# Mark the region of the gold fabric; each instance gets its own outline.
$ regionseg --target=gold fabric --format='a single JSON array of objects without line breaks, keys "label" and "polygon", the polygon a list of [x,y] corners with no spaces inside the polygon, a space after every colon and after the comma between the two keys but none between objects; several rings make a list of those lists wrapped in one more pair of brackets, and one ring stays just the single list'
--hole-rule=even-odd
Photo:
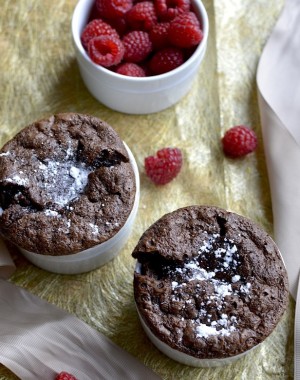
[{"label": "gold fabric", "polygon": [[[293,332],[294,302],[290,299],[289,308],[273,334],[257,349],[236,363],[226,367],[211,369],[192,368],[176,363],[159,352],[147,339],[140,325],[134,304],[132,283],[134,264],[131,253],[141,234],[147,227],[164,214],[182,206],[194,204],[210,204],[220,206],[253,219],[272,235],[272,218],[270,194],[261,135],[261,129],[258,108],[255,76],[259,57],[283,6],[283,1],[251,0],[204,0],[210,20],[210,31],[207,53],[192,89],[188,95],[172,108],[152,115],[128,115],[115,112],[98,103],[87,91],[81,79],[75,58],[71,36],[70,23],[76,0],[1,0],[0,5],[0,140],[1,146],[19,130],[31,122],[54,113],[71,111],[95,115],[110,123],[129,146],[137,160],[141,176],[141,200],[138,214],[131,237],[118,257],[101,268],[90,273],[71,276],[52,274],[35,267],[13,251],[17,269],[10,281],[75,315],[111,339],[151,368],[165,380],[240,380],[293,379]],[[184,157],[183,169],[176,179],[163,187],[154,186],[145,176],[143,165],[144,157],[165,146],[176,146],[182,149]],[[224,157],[221,150],[220,139],[225,130],[236,124],[249,124],[258,134],[259,146],[254,154],[239,160],[231,160]],[[0,380],[16,379],[15,375],[0,365]]]}]

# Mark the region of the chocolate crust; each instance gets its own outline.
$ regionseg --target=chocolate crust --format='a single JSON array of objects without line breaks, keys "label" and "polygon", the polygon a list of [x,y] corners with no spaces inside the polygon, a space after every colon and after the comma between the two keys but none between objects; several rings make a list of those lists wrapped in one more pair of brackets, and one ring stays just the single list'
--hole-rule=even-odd
[{"label": "chocolate crust", "polygon": [[102,243],[117,233],[125,223],[132,209],[136,192],[134,172],[126,149],[121,139],[111,126],[96,117],[74,113],[62,113],[33,123],[23,129],[0,150],[0,232],[8,240],[22,248],[35,253],[51,255],[63,255],[75,253]]},{"label": "chocolate crust", "polygon": [[140,264],[140,269],[134,272],[134,296],[140,314],[154,335],[174,349],[200,359],[214,359],[230,357],[240,354],[252,348],[261,342],[275,329],[288,304],[288,285],[287,274],[278,249],[270,236],[250,220],[239,215],[211,206],[189,206],[165,215],[150,227],[141,237],[132,254]]}]

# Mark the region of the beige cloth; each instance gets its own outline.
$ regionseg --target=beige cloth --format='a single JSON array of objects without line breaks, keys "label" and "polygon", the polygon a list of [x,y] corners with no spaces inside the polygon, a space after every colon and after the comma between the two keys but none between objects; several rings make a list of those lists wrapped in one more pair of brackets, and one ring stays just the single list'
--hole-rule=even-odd
[{"label": "beige cloth", "polygon": [[23,380],[54,380],[56,374],[62,371],[72,373],[78,380],[138,380],[142,379],[153,380],[159,380],[159,377],[128,353],[120,348],[111,341],[78,319],[18,287],[4,280],[0,280],[0,361],[9,368]]},{"label": "beige cloth", "polygon": [[274,220],[274,238],[280,249],[285,261],[289,276],[291,294],[295,298],[296,296],[300,266],[300,127],[300,2],[296,0],[288,0],[281,16],[264,50],[258,67],[257,80],[259,91],[259,99],[264,143],[271,189]]}]

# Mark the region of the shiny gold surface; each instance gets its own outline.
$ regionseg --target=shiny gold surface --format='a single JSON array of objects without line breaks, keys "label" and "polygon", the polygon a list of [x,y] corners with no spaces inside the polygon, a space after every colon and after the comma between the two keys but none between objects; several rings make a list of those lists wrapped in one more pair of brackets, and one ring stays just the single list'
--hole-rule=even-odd
[{"label": "shiny gold surface", "polygon": [[[89,94],[81,80],[75,59],[70,30],[71,17],[76,0],[1,0],[0,15],[0,89],[0,146],[23,127],[35,120],[54,113],[72,111],[91,114],[100,117],[112,125],[131,149],[137,160],[141,176],[141,199],[138,216],[130,240],[117,258],[103,267],[87,274],[68,276],[50,274],[31,265],[24,258],[16,257],[17,270],[11,280],[29,291],[77,316],[104,334],[150,367],[166,380],[209,380],[218,379],[227,380],[293,379],[293,322],[294,304],[292,300],[287,312],[276,330],[260,347],[235,364],[218,369],[195,369],[178,364],[167,358],[151,345],[143,332],[138,320],[133,300],[132,279],[134,264],[131,253],[139,237],[148,226],[165,213],[185,205],[196,204],[211,204],[223,207],[250,217],[272,234],[271,203],[264,157],[256,93],[256,67],[263,47],[283,6],[283,1],[252,0],[234,1],[217,0],[204,2],[208,12],[210,24],[210,33],[207,53],[191,92],[175,106],[160,113],[143,116],[126,115],[112,111],[101,105]],[[145,176],[143,166],[144,157],[165,146],[179,146],[184,153],[184,167],[179,176],[171,183],[163,187],[155,187]],[[259,137],[259,146],[257,152],[241,160],[225,159],[220,148],[220,139],[226,129],[236,124],[247,124],[253,126]],[[17,379],[9,370],[0,366],[0,379]]]}]

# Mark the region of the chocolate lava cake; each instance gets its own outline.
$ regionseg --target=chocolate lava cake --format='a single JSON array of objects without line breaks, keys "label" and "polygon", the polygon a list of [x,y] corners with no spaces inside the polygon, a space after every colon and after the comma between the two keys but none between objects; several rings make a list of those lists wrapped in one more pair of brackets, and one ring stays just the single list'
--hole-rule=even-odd
[{"label": "chocolate lava cake", "polygon": [[22,130],[0,150],[0,232],[9,241],[26,250],[40,254],[53,255],[66,255],[76,253],[102,243],[116,234],[125,223],[133,207],[136,189],[134,172],[125,145],[111,126],[96,117],[74,113],[63,113],[33,123]]},{"label": "chocolate lava cake", "polygon": [[254,223],[245,217],[211,206],[189,206],[175,211],[164,216],[155,223],[143,234],[133,252],[132,256],[138,260],[138,266],[134,275],[134,294],[137,307],[142,320],[155,336],[170,347],[195,358],[204,359],[226,358],[238,355],[252,348],[261,342],[273,331],[287,307],[288,297],[288,284],[286,271],[278,249],[270,236]]}]

